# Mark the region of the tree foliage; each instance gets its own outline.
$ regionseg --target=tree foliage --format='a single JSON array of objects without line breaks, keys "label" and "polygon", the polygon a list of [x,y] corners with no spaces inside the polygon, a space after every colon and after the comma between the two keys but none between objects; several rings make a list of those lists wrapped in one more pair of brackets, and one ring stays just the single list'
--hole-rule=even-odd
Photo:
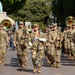
[{"label": "tree foliage", "polygon": [[54,16],[58,17],[57,18],[57,21],[60,21],[62,24],[63,29],[66,25],[65,22],[66,17],[70,16],[74,16],[75,18],[75,8],[74,10],[75,4],[75,0],[53,0],[52,4],[53,2],[52,7],[53,5],[52,9]]},{"label": "tree foliage", "polygon": [[7,12],[9,16],[15,20],[15,21],[18,20],[29,21],[34,22],[38,22],[43,25],[46,21],[46,19],[48,19],[49,14],[50,16],[51,9],[51,5],[50,4],[52,0],[1,0],[1,1],[3,5],[3,10]]},{"label": "tree foliage", "polygon": [[40,21],[43,21],[45,17],[49,15],[51,10],[50,9],[50,5],[47,5],[46,2],[38,0],[34,0],[36,1],[30,1],[19,10],[18,9],[18,13],[14,14],[14,15],[18,16],[21,20],[21,18],[26,21],[31,21],[33,22],[38,21],[36,22]]},{"label": "tree foliage", "polygon": [[2,2],[3,6],[3,10],[8,12],[8,14],[11,14],[16,12],[25,4],[26,0],[0,0]]}]

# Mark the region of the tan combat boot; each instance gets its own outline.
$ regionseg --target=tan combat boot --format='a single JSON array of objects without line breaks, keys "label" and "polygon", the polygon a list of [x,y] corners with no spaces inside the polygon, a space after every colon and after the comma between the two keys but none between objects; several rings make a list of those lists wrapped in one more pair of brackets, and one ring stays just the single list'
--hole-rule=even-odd
[{"label": "tan combat boot", "polygon": [[4,62],[5,60],[4,56],[3,58],[2,56],[1,61]]},{"label": "tan combat boot", "polygon": [[41,71],[41,67],[38,67],[38,71],[37,71],[40,75]]},{"label": "tan combat boot", "polygon": [[56,68],[60,68],[60,63],[58,61],[56,64]]},{"label": "tan combat boot", "polygon": [[46,55],[46,57],[47,63],[50,64],[51,63],[47,57]]},{"label": "tan combat boot", "polygon": [[68,58],[71,59],[71,54],[70,55],[69,53]]},{"label": "tan combat boot", "polygon": [[26,67],[24,62],[22,61],[21,63],[21,67],[24,68]]},{"label": "tan combat boot", "polygon": [[74,60],[74,57],[72,55],[71,60]]},{"label": "tan combat boot", "polygon": [[0,61],[0,65],[2,63],[1,59]]},{"label": "tan combat boot", "polygon": [[18,66],[21,67],[20,63],[19,62]]},{"label": "tan combat boot", "polygon": [[23,64],[20,66],[23,68],[27,67]]},{"label": "tan combat boot", "polygon": [[56,67],[56,62],[54,62],[53,65],[53,67],[57,68]]},{"label": "tan combat boot", "polygon": [[0,64],[2,63],[2,59],[1,61],[2,57],[0,55]]},{"label": "tan combat boot", "polygon": [[37,70],[36,66],[34,66],[33,73],[36,73],[36,68]]}]

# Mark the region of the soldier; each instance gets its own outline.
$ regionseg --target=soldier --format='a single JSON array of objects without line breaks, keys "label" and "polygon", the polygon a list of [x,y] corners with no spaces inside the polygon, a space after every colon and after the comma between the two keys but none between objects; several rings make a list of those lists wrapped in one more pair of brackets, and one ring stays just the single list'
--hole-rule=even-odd
[{"label": "soldier", "polygon": [[[45,52],[44,50],[46,60],[47,60],[48,63],[49,61],[47,57],[48,54],[47,53],[48,51],[46,45],[45,46]],[[48,36],[49,30],[49,28],[46,28],[45,31],[44,35],[45,33],[45,37],[46,36]],[[48,37],[46,37],[46,38],[47,38]],[[46,43],[45,42],[45,44],[46,44]]]},{"label": "soldier", "polygon": [[31,47],[31,52],[32,60],[34,67],[33,72],[36,73],[36,69],[38,73],[41,73],[42,60],[44,53],[44,42],[46,41],[45,37],[43,33],[39,31],[39,27],[38,24],[34,24],[34,29],[33,27],[34,31],[35,32],[32,32],[30,36],[30,40],[29,44]]},{"label": "soldier", "polygon": [[3,31],[3,26],[4,25],[0,24],[0,31],[1,41],[0,39],[1,43],[1,47],[2,53],[1,61],[0,62],[4,62],[5,58],[5,54],[7,50],[6,49],[6,48],[8,44],[8,35],[4,29]]},{"label": "soldier", "polygon": [[73,25],[73,30],[70,32],[72,32],[72,36],[71,39],[72,37],[71,44],[71,59],[74,60],[75,60],[75,23],[73,23],[72,27]]},{"label": "soldier", "polygon": [[55,39],[54,37],[55,42],[55,46],[54,59],[54,66],[57,68],[61,67],[60,66],[60,61],[61,53],[62,45],[63,37],[62,33],[60,29],[57,29],[57,23],[55,23],[54,26],[54,35]]},{"label": "soldier", "polygon": [[68,26],[64,29],[63,33],[63,37],[64,47],[64,56],[67,56],[68,52],[68,47],[67,49],[68,45],[67,40],[68,42],[67,34],[68,30]]},{"label": "soldier", "polygon": [[53,57],[54,53],[53,55],[54,51],[54,47],[55,48],[53,43],[52,42],[51,36],[53,32],[53,25],[51,25],[49,30],[51,30],[47,33],[47,37],[46,48],[46,54],[47,52],[46,56],[47,54],[46,58],[47,62],[52,66],[53,66],[53,61],[54,63]]},{"label": "soldier", "polygon": [[0,31],[0,65],[2,62],[3,54],[3,50],[2,52],[3,49],[3,45],[4,47],[2,39],[2,33]]},{"label": "soldier", "polygon": [[27,48],[28,42],[28,35],[27,30],[24,26],[24,24],[21,20],[19,23],[19,27],[16,31],[14,35],[15,36],[14,39],[14,45],[16,46],[17,52],[17,56],[19,60],[19,66],[23,68],[25,68],[27,66],[28,54],[28,46]]},{"label": "soldier", "polygon": [[51,46],[52,50],[50,51],[52,51],[51,54],[53,58],[53,66],[59,68],[60,59],[61,53],[61,46],[62,36],[60,35],[62,35],[60,31],[60,30],[57,29],[57,23],[56,23],[54,24],[53,25],[53,32],[51,34],[50,38]]},{"label": "soldier", "polygon": [[73,44],[72,39],[72,35],[73,31],[72,26],[73,25],[69,26],[69,28],[67,32],[67,42],[68,46],[67,44],[68,54],[68,56],[71,60],[72,56],[72,42]]}]

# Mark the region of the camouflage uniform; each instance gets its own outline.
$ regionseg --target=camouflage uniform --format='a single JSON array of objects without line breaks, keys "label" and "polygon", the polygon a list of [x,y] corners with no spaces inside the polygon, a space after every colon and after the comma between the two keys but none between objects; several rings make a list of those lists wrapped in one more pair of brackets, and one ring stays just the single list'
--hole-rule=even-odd
[{"label": "camouflage uniform", "polygon": [[54,33],[55,41],[55,46],[54,59],[54,63],[55,67],[59,68],[61,66],[59,66],[61,54],[62,44],[63,37],[61,32],[57,30],[57,31],[58,32],[54,31],[55,35]]},{"label": "camouflage uniform", "polygon": [[75,23],[73,23],[73,30],[70,32],[72,32],[72,36],[71,39],[72,37],[71,44],[71,59],[75,60]]},{"label": "camouflage uniform", "polygon": [[50,40],[51,46],[50,50],[51,48],[52,61],[53,66],[55,67],[59,67],[60,60],[61,52],[61,48],[62,36],[61,32],[59,28],[57,29],[54,28],[58,26],[57,25],[53,25],[53,30],[50,35]]},{"label": "camouflage uniform", "polygon": [[63,36],[64,48],[64,52],[66,56],[68,53],[68,41],[67,43],[68,39],[67,36],[68,28],[67,26],[63,32]]},{"label": "camouflage uniform", "polygon": [[0,32],[2,35],[1,34],[2,38],[2,45],[3,43],[2,52],[2,62],[4,62],[5,58],[5,54],[7,50],[6,49],[8,42],[8,38],[9,40],[8,35],[5,30],[2,29]]},{"label": "camouflage uniform", "polygon": [[47,27],[46,30],[44,34],[46,36],[47,42],[45,44],[45,52],[44,50],[45,57],[48,63],[49,63],[48,56],[48,46],[46,46],[46,45],[48,41],[48,34],[49,36],[48,32],[49,34],[49,29]]},{"label": "camouflage uniform", "polygon": [[[31,57],[32,57],[32,62],[34,66],[34,70],[36,70],[36,67],[38,69],[38,72],[40,72],[40,70],[39,70],[41,67],[42,66],[42,59],[44,54],[44,42],[42,40],[40,40],[40,37],[42,39],[42,38],[45,38],[44,34],[41,32],[40,33],[38,32],[38,35],[36,35],[36,32],[33,32],[31,33],[30,38],[29,40],[31,41],[29,43],[32,43],[32,47],[31,47]],[[35,72],[36,72],[36,71]]]},{"label": "camouflage uniform", "polygon": [[68,46],[67,44],[68,52],[68,57],[71,58],[73,53],[71,52],[73,52],[73,48],[74,44],[72,40],[73,29],[70,28],[67,32],[67,42]]},{"label": "camouflage uniform", "polygon": [[53,65],[54,60],[54,56],[53,58],[55,48],[52,37],[50,36],[54,33],[53,32],[52,28],[53,30],[53,24],[51,27],[51,30],[47,33],[47,40],[46,44],[48,44],[48,46],[46,46],[47,55],[47,59],[46,57],[48,63],[51,65]]},{"label": "camouflage uniform", "polygon": [[17,29],[14,35],[14,44],[16,44],[17,54],[19,61],[20,66],[23,67],[27,66],[28,54],[28,38],[27,29],[24,27],[22,28]]},{"label": "camouflage uniform", "polygon": [[2,59],[4,56],[3,47],[4,47],[3,43],[3,39],[1,31],[0,33],[0,63],[2,63]]},{"label": "camouflage uniform", "polygon": [[74,60],[75,58],[75,43],[73,38],[75,37],[75,30],[74,28],[72,32],[72,36],[71,39],[72,37],[71,44],[71,59]]}]

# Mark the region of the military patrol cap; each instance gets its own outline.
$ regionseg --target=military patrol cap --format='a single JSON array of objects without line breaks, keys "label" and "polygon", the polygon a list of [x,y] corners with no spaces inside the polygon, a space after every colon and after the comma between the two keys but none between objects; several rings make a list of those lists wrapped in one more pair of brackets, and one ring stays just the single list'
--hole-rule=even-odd
[{"label": "military patrol cap", "polygon": [[54,23],[53,26],[56,27],[57,25],[57,23]]},{"label": "military patrol cap", "polygon": [[33,27],[39,27],[39,25],[38,24],[34,24]]},{"label": "military patrol cap", "polygon": [[20,20],[19,25],[24,25],[23,21],[21,21]]}]

